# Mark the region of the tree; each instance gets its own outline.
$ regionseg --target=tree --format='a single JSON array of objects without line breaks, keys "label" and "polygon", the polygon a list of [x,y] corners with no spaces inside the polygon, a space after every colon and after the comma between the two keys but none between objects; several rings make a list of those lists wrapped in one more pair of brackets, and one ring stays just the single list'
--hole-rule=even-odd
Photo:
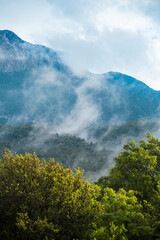
[{"label": "tree", "polygon": [[[159,169],[160,170],[159,164],[160,158],[160,144],[159,140],[153,137],[148,132],[147,137],[148,142],[141,140],[139,142],[139,147],[135,141],[129,142],[123,146],[124,151],[119,154],[115,159],[115,165],[110,171],[109,175],[106,179],[106,186],[109,186],[117,190],[120,188],[123,188],[127,190],[136,190],[138,194],[139,199],[144,199],[150,201],[157,188],[158,181],[160,177]],[[104,187],[105,185],[102,177],[99,181],[99,183],[103,182]]]},{"label": "tree", "polygon": [[121,189],[117,192],[110,188],[106,188],[104,191],[104,195],[102,199],[103,211],[99,218],[99,223],[97,229],[91,233],[91,239],[102,240],[132,240],[151,240],[152,231],[147,220],[149,216],[143,212],[143,205],[139,204],[134,192],[130,190],[127,192],[123,189]]},{"label": "tree", "polygon": [[[114,224],[114,229],[118,229],[115,233],[115,239],[119,239],[123,236],[126,239],[152,239],[156,240],[160,239],[160,190],[160,143],[158,139],[153,137],[149,132],[147,135],[147,141],[143,140],[139,140],[139,145],[134,141],[128,143],[124,145],[124,151],[119,154],[115,159],[115,166],[110,171],[109,175],[100,178],[97,183],[102,189],[101,193],[102,205],[111,207],[111,215],[109,208],[105,210],[106,219],[111,219],[107,222],[102,221],[102,227],[97,230],[104,236],[104,231],[101,231],[107,228],[109,222]],[[134,198],[128,199],[129,195],[133,191],[135,195]],[[130,208],[128,200],[132,203],[133,208]],[[106,191],[110,193],[110,197],[106,196]],[[106,190],[106,187],[110,187],[110,190]],[[136,201],[133,204],[132,200]],[[118,237],[116,234],[121,234]],[[111,237],[113,237],[112,233]]]},{"label": "tree", "polygon": [[70,168],[64,170],[63,166],[57,163],[53,159],[48,162],[44,160],[39,160],[35,154],[32,155],[27,153],[24,156],[16,154],[11,154],[7,149],[0,163],[0,235],[0,239],[58,239],[62,240],[73,239],[84,239],[86,232],[91,229],[93,224],[96,220],[100,207],[100,203],[98,203],[96,199],[98,195],[99,189],[95,186],[91,184],[82,177],[82,173],[78,169],[74,175]]}]

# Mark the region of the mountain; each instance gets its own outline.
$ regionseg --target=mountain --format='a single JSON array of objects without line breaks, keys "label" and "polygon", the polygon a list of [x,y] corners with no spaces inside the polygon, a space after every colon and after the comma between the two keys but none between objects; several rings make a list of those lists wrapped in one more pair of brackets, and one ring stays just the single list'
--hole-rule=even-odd
[{"label": "mountain", "polygon": [[[72,74],[70,69],[60,60],[58,54],[54,51],[44,46],[38,45],[34,45],[26,42],[22,40],[14,33],[5,29],[4,31],[0,31],[0,112],[1,112],[0,116],[1,122],[6,121],[16,122],[17,121],[32,121],[44,113],[47,106],[55,109],[54,116],[59,107],[54,92],[56,92],[56,95],[63,94],[63,90],[60,90],[61,93],[58,93],[56,84],[52,84],[52,86],[49,86],[49,82],[43,84],[42,79],[47,71],[48,76],[51,80],[56,78],[55,74],[58,75],[59,81],[63,81],[63,84],[68,78],[70,79]],[[40,98],[42,87],[43,89],[43,95],[47,95],[48,99],[44,102],[39,100]],[[31,107],[35,109],[35,113],[32,112]],[[71,103],[69,101],[69,105],[65,105],[69,108]],[[38,78],[41,83],[37,82]],[[54,104],[57,107],[53,107]]]},{"label": "mountain", "polygon": [[24,41],[14,33],[8,30],[4,30],[0,32],[0,122],[16,123],[37,121],[42,122],[47,122],[56,124],[57,128],[61,129],[65,132],[70,131],[77,132],[87,127],[131,121],[135,121],[143,119],[155,119],[159,118],[160,92],[152,89],[142,82],[121,73],[111,72],[97,75],[91,73],[87,73],[82,77],[75,76],[69,67],[64,63],[56,52],[49,48],[39,45],[34,45]]},{"label": "mountain", "polygon": [[[134,78],[124,74],[118,73],[110,72],[108,78],[108,74],[104,74],[106,77],[109,83],[116,89],[117,93],[116,93],[119,97],[119,101],[113,106],[112,111],[117,113],[123,119],[126,121],[136,121],[141,119],[145,119],[150,120],[153,118],[159,118],[160,95],[160,91],[156,91],[152,89],[142,82]],[[103,109],[107,109],[109,108],[105,105]]]},{"label": "mountain", "polygon": [[0,70],[3,72],[16,72],[25,71],[37,68],[46,66],[50,66],[61,72],[65,72],[69,71],[69,68],[65,65],[63,64],[59,58],[57,53],[49,48],[46,47],[41,45],[34,45],[22,40],[22,39],[17,36],[14,32],[7,30],[1,30],[0,33]]}]

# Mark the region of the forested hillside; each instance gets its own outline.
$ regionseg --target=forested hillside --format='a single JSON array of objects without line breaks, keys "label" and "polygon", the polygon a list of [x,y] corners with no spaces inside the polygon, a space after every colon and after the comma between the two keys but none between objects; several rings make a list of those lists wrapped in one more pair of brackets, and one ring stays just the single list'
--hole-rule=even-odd
[{"label": "forested hillside", "polygon": [[141,139],[137,145],[134,141],[124,145],[124,150],[115,159],[115,165],[110,171],[109,175],[102,177],[93,185],[83,178],[82,174],[78,169],[74,174],[70,168],[65,169],[52,159],[48,163],[44,159],[40,161],[35,154],[27,154],[23,155],[13,154],[6,150],[0,163],[0,212],[1,216],[0,233],[0,239],[12,240],[30,239],[67,240],[101,240],[105,239],[116,240],[160,240],[160,173],[160,141],[147,133],[147,141]]},{"label": "forested hillside", "polygon": [[85,139],[71,135],[57,134],[53,125],[33,124],[35,123],[16,125],[0,125],[0,156],[2,157],[5,148],[9,148],[13,153],[24,154],[28,152],[32,153],[35,152],[39,158],[44,158],[48,161],[50,158],[54,158],[57,162],[62,163],[65,168],[70,166],[73,170],[79,166],[81,170],[85,170],[84,175],[91,180],[94,181],[101,175],[107,172],[114,164],[113,158],[121,151],[124,144],[134,138],[136,141],[141,137],[145,137],[145,133],[149,131],[158,134],[157,129],[159,129],[159,122],[142,122],[130,122],[117,125],[98,127],[94,127],[85,129],[86,138]]}]

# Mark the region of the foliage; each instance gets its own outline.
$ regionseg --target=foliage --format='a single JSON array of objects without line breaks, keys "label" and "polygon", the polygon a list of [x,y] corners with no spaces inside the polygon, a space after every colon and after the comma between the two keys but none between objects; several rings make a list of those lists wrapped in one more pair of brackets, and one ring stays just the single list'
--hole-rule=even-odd
[{"label": "foliage", "polygon": [[131,191],[127,192],[123,189],[121,189],[117,192],[110,188],[105,189],[103,200],[102,198],[103,212],[99,218],[99,227],[97,230],[93,231],[91,235],[91,239],[101,240],[106,239],[114,240],[141,239],[151,239],[151,228],[148,223],[147,220],[150,215],[143,213],[143,205],[139,204],[134,192],[135,191]]},{"label": "foliage", "polygon": [[84,179],[79,169],[74,174],[70,168],[64,169],[64,167],[53,160],[48,161],[44,160],[39,160],[35,153],[22,155],[12,154],[7,149],[0,163],[0,239],[21,239],[70,240],[137,240],[160,240],[160,141],[149,133],[147,133],[147,141],[141,139],[138,144],[134,141],[124,145],[124,151],[119,154],[115,159],[116,164],[110,171],[109,175],[101,177],[95,185],[90,183]]},{"label": "foliage", "polygon": [[[116,234],[121,231],[120,237],[115,235],[115,239],[120,239],[121,235],[126,239],[156,239],[156,240],[160,239],[160,173],[160,141],[149,133],[147,133],[147,141],[143,140],[139,140],[139,145],[134,141],[124,145],[124,151],[119,154],[115,159],[116,164],[110,171],[109,175],[101,177],[96,184],[102,187],[101,193],[102,195],[100,199],[103,206],[106,206],[104,214],[106,216],[105,220],[100,216],[100,227],[98,228],[95,236],[99,236],[98,234],[101,233],[101,235],[106,237],[108,233],[106,229],[109,229],[109,223],[113,223],[117,228]],[[126,232],[121,230],[122,225]],[[101,240],[100,236],[96,238]],[[126,189],[124,191],[120,188]]]},{"label": "foliage", "polygon": [[14,154],[10,154],[8,150],[6,150],[0,164],[0,214],[1,218],[0,222],[0,239],[58,239],[62,240],[73,239],[83,239],[88,229],[91,229],[93,224],[96,220],[101,205],[97,202],[98,187],[94,186],[82,178],[82,173],[78,169],[74,176],[70,168],[65,169],[53,160],[47,162],[44,160],[40,161],[36,155],[25,154],[25,156]]},{"label": "foliage", "polygon": [[130,142],[124,145],[124,151],[119,154],[115,159],[115,165],[110,171],[109,175],[105,181],[103,177],[99,181],[99,183],[103,181],[103,188],[106,182],[106,186],[110,186],[116,190],[123,187],[127,190],[137,190],[139,199],[144,199],[150,201],[157,188],[158,181],[160,176],[159,172],[160,152],[160,147],[159,149],[160,144],[159,140],[153,137],[148,132],[147,137],[148,142],[140,139],[138,147],[135,141]]},{"label": "foliage", "polygon": [[[158,126],[158,122],[147,122],[143,123],[139,121],[140,122],[130,122],[122,124],[109,126],[100,127],[94,127],[86,129],[87,135],[88,133],[88,138],[94,140],[95,143],[89,142],[85,140],[75,136],[67,135],[51,134],[53,128],[55,133],[54,125],[50,124],[43,125],[30,123],[26,124],[11,125],[7,125],[0,124],[0,157],[2,157],[4,149],[7,148],[13,152],[17,152],[19,154],[24,154],[27,152],[31,153],[35,152],[39,158],[44,158],[48,160],[53,157],[57,162],[62,163],[65,168],[70,166],[72,170],[78,167],[85,170],[84,174],[91,179],[93,179],[93,175],[98,172],[105,168],[109,168],[117,151],[118,153],[122,147],[122,143],[133,139],[137,139],[140,135],[145,136],[145,131],[155,131]],[[115,144],[118,148],[115,153]]]}]

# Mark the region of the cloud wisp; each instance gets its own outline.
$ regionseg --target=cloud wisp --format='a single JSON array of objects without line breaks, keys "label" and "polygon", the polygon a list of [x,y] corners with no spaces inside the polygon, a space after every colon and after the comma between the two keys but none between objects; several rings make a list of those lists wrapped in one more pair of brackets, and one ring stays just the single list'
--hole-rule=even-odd
[{"label": "cloud wisp", "polygon": [[25,40],[35,43],[43,44],[62,52],[62,55],[65,60],[73,69],[77,73],[86,70],[96,73],[101,73],[111,71],[118,71],[132,76],[144,82],[154,89],[160,89],[159,77],[160,73],[159,67],[160,63],[159,51],[160,49],[160,19],[159,14],[160,4],[158,0],[150,0],[134,1],[124,0],[120,1],[116,0],[112,1],[106,0],[102,0],[98,1],[94,0],[81,0],[77,1],[69,0],[57,0],[53,1],[49,0],[22,1],[18,0],[13,1],[9,0],[2,0],[0,4],[2,11],[0,18],[0,29],[11,29],[18,34]]}]

